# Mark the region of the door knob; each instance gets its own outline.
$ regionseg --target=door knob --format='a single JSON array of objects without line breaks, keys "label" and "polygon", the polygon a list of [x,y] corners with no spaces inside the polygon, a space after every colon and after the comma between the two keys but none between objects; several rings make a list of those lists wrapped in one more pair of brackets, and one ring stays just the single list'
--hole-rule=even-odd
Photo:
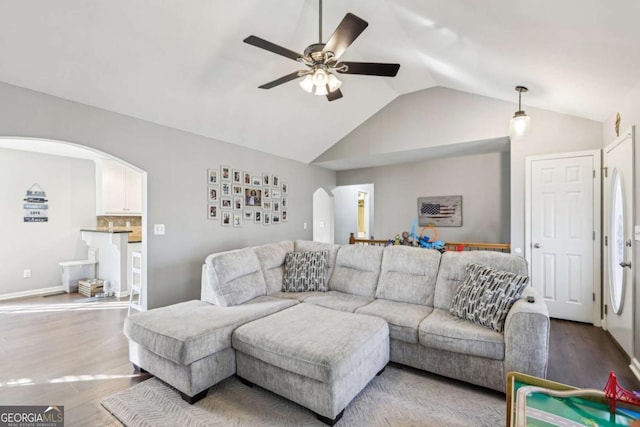
[{"label": "door knob", "polygon": [[539,248],[541,247],[540,243],[534,243],[533,246],[535,248]]},{"label": "door knob", "polygon": [[619,265],[623,268],[631,268],[631,262],[620,262],[621,263]]}]

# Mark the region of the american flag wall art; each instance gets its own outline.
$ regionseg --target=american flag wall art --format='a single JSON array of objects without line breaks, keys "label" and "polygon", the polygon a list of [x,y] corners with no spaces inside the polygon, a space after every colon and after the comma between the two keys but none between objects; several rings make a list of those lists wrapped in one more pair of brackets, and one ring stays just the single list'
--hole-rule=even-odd
[{"label": "american flag wall art", "polygon": [[421,197],[417,199],[417,204],[419,224],[421,226],[435,225],[440,227],[445,226],[457,227],[462,226],[462,196],[458,195],[456,196],[447,196]]}]

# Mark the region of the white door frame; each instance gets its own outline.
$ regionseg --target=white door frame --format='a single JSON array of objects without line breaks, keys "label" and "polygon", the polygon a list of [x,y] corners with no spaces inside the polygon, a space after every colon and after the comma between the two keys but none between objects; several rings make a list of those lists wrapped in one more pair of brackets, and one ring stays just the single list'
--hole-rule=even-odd
[{"label": "white door frame", "polygon": [[584,151],[545,155],[529,156],[525,157],[525,244],[524,248],[525,256],[528,264],[529,276],[531,276],[531,252],[532,245],[531,230],[532,225],[531,210],[532,195],[531,186],[531,170],[533,161],[546,160],[552,160],[566,158],[577,157],[592,156],[594,160],[594,177],[593,181],[594,201],[593,211],[594,225],[593,256],[593,276],[594,280],[593,285],[594,302],[592,319],[595,326],[601,326],[601,304],[602,298],[601,275],[601,216],[601,188],[602,154],[601,150],[588,150]]}]

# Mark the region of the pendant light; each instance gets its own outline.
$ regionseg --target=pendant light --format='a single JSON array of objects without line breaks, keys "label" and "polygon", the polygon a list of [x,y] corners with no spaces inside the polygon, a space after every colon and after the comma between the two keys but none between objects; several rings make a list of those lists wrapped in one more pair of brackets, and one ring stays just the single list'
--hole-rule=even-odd
[{"label": "pendant light", "polygon": [[519,92],[518,111],[516,111],[513,117],[510,122],[510,134],[513,136],[521,136],[527,132],[530,126],[530,118],[521,107],[521,96],[523,92],[527,92],[529,88],[522,86],[518,86],[514,89]]}]

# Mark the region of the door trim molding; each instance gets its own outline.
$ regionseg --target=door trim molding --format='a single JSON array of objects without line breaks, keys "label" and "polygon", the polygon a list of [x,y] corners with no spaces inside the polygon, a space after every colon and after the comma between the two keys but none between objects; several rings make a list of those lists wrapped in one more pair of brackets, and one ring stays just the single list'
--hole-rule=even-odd
[{"label": "door trim molding", "polygon": [[593,292],[595,296],[593,307],[592,321],[595,326],[601,326],[602,317],[601,312],[602,299],[601,272],[601,255],[600,250],[601,246],[602,226],[601,204],[602,204],[601,184],[602,162],[602,150],[587,150],[583,151],[543,155],[529,156],[525,157],[525,236],[524,255],[528,265],[528,272],[531,277],[531,249],[532,245],[531,230],[532,223],[531,212],[531,202],[532,198],[531,185],[531,171],[533,161],[550,160],[579,157],[592,157],[595,174],[593,181],[593,197],[594,202],[593,211],[595,238],[593,242]]}]

